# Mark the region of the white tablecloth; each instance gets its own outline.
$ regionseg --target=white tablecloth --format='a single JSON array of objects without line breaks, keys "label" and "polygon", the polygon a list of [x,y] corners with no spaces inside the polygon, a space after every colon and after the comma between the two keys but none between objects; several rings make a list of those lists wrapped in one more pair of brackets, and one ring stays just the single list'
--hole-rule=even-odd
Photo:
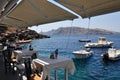
[{"label": "white tablecloth", "polygon": [[[41,67],[42,65],[43,67],[43,80],[47,77],[45,76],[48,76],[50,72],[50,70],[55,69],[63,68],[68,70],[69,73],[73,74],[75,69],[74,63],[73,63],[72,59],[65,58],[61,57],[59,57],[56,59],[43,58],[41,59],[34,59],[32,63],[35,65],[37,63],[37,65],[37,67],[39,63]],[[35,66],[35,67],[36,67],[36,66]]]}]

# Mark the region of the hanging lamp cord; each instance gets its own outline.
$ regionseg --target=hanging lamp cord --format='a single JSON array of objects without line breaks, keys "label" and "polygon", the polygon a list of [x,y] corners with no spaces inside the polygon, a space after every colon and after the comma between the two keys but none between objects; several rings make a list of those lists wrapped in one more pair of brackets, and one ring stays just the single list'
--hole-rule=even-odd
[{"label": "hanging lamp cord", "polygon": [[88,26],[87,35],[87,40],[88,38],[89,31],[90,23],[90,18],[89,16]]}]

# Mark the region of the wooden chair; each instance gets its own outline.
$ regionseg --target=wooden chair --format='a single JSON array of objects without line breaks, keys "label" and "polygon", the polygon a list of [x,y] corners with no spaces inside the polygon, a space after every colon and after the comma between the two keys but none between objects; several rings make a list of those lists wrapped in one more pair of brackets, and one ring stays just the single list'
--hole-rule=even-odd
[{"label": "wooden chair", "polygon": [[33,62],[32,64],[32,68],[34,72],[34,73],[31,74],[30,79],[31,80],[43,80],[43,65],[40,64],[36,62]]},{"label": "wooden chair", "polygon": [[12,70],[13,73],[14,71],[15,64],[16,62],[16,58],[11,58],[12,52],[14,49],[13,47],[8,47],[6,51],[5,49],[3,52],[3,56],[5,68],[5,73],[7,73],[7,72]]},{"label": "wooden chair", "polygon": [[42,77],[43,73],[42,73],[40,69],[40,71],[36,70],[33,70],[31,67],[31,62],[30,58],[26,60],[25,61],[25,68],[26,72],[27,80],[42,80]]},{"label": "wooden chair", "polygon": [[30,79],[31,80],[42,80],[42,74],[38,74],[34,73],[35,74],[31,74]]},{"label": "wooden chair", "polygon": [[27,56],[22,58],[23,60],[22,61],[24,62],[24,66],[21,64],[17,65],[18,74],[21,74],[19,75],[21,76],[18,75],[18,80],[23,80],[23,76],[24,76],[28,79],[26,80],[42,80],[41,77],[41,72],[40,74],[41,70],[39,71],[35,69],[37,68],[33,69],[32,65],[33,66],[31,62],[33,60],[31,59],[36,59],[37,58],[37,54],[33,54],[32,56]]}]

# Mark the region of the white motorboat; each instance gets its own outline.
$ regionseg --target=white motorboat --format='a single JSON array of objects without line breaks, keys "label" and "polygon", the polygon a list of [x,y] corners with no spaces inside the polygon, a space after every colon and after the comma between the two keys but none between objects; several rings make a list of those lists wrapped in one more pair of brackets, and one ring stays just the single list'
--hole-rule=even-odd
[{"label": "white motorboat", "polygon": [[120,49],[109,48],[107,52],[104,54],[102,54],[102,58],[104,59],[115,60],[119,60],[120,58]]},{"label": "white motorboat", "polygon": [[73,53],[75,57],[75,58],[80,59],[82,59],[90,57],[93,53],[93,51],[89,49],[87,49],[85,50],[73,51]]},{"label": "white motorboat", "polygon": [[19,40],[15,42],[17,43],[15,44],[20,44],[29,43],[33,40]]},{"label": "white motorboat", "polygon": [[91,48],[96,47],[100,48],[105,47],[111,47],[113,43],[112,41],[107,41],[105,37],[100,37],[99,36],[98,41],[97,43],[91,43],[93,42],[87,43],[86,43],[85,47],[90,47]]}]

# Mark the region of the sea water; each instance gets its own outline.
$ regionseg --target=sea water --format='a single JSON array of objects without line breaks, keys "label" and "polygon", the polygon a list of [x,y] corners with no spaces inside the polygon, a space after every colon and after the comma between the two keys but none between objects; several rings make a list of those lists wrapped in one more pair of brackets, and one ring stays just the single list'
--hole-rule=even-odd
[{"label": "sea water", "polygon": [[[67,35],[69,36],[62,35],[58,35],[56,36],[51,36],[51,38],[47,38],[43,39],[33,40],[30,44],[32,44],[33,49],[38,51],[38,54],[39,58],[44,57],[48,57],[49,59],[50,54],[56,49],[60,50],[59,51],[58,56],[63,56],[69,58],[71,58],[74,62],[76,70],[75,69],[74,75],[69,74],[69,80],[120,80],[120,60],[116,61],[112,61],[104,62],[101,58],[101,54],[102,54],[108,50],[108,48],[93,48],[94,54],[90,57],[89,58],[80,60],[81,59],[75,59],[74,55],[72,53],[73,51],[78,50],[85,49],[84,47],[85,43],[77,41],[80,39],[85,39],[86,37],[86,35]],[[89,37],[87,37],[93,41],[91,42],[97,42],[99,36],[100,37],[106,37],[106,39],[114,42],[113,47],[117,48],[115,49],[120,49],[120,35],[115,35],[111,34],[107,35],[103,35],[99,34],[101,35],[89,35]],[[60,69],[62,70],[58,70],[58,80],[64,80],[64,70]],[[29,44],[27,44],[24,46],[27,50]],[[51,75],[52,76],[54,76],[54,72],[52,70]]]}]

